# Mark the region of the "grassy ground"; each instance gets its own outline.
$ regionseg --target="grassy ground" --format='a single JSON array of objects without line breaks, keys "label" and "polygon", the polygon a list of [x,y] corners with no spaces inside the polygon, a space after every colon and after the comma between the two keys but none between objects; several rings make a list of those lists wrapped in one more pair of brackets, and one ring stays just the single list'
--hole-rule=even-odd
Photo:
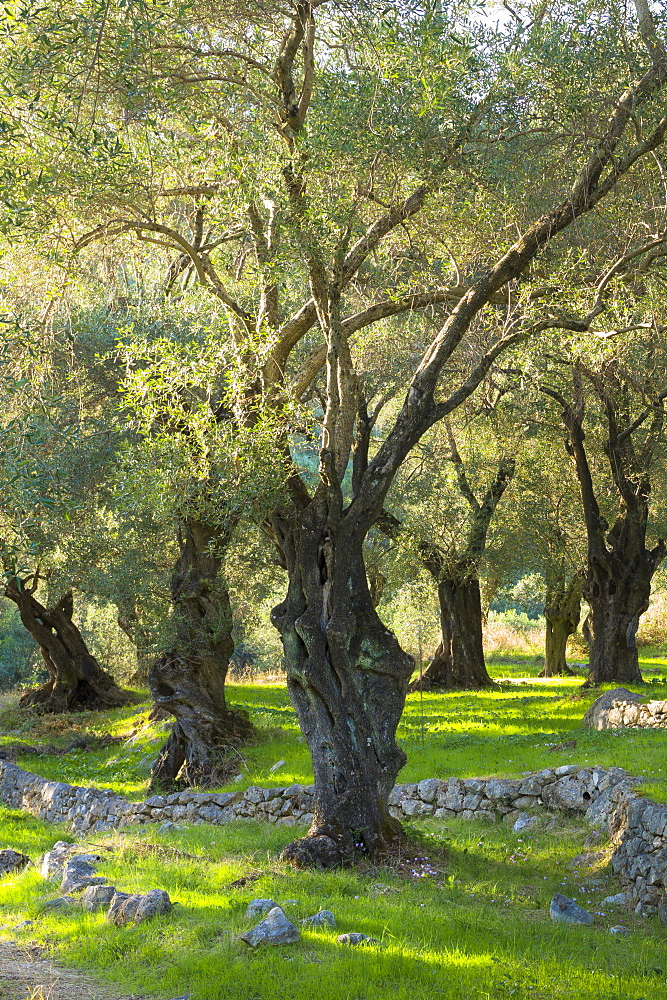
[{"label": "grassy ground", "polygon": [[[582,726],[584,711],[599,692],[581,691],[582,677],[541,679],[536,676],[542,664],[532,656],[491,656],[490,671],[500,682],[494,691],[414,694],[409,695],[397,736],[409,759],[398,780],[410,781],[428,777],[507,775],[568,763],[623,766],[635,774],[646,773],[653,795],[667,802],[667,762],[660,760],[665,735],[652,730],[592,731]],[[111,788],[133,800],[145,798],[151,762],[163,740],[169,723],[154,725],[147,722],[149,703],[143,707],[42,719],[22,716],[10,707],[0,714],[1,743],[51,743],[65,745],[83,732],[109,733],[126,738],[124,743],[96,751],[79,750],[62,757],[19,755],[20,765],[48,778]],[[312,782],[310,758],[284,684],[229,685],[229,701],[248,710],[257,729],[257,739],[239,753],[237,779],[226,788],[244,788],[252,784],[271,786]],[[647,683],[641,690],[642,700],[667,699],[667,659],[647,655],[641,663]],[[574,738],[576,746],[550,749]]]},{"label": "grassy ground", "polygon": [[[48,942],[59,961],[92,968],[133,991],[155,991],[160,997],[191,996],[193,1000],[304,1000],[316,994],[322,1000],[378,1000],[382,998],[522,998],[534,1000],[667,997],[667,943],[652,921],[600,907],[601,898],[618,890],[601,861],[595,869],[576,872],[567,864],[581,850],[586,832],[580,824],[565,820],[551,833],[544,828],[517,836],[510,827],[451,821],[446,827],[434,822],[420,826],[425,862],[400,870],[379,867],[362,872],[297,873],[284,869],[275,858],[294,831],[248,823],[160,835],[155,829],[108,835],[93,841],[107,859],[100,869],[117,887],[134,892],[163,886],[179,904],[173,915],[136,928],[113,928],[102,915],[46,914],[42,901],[58,891],[33,870],[4,881],[0,887],[0,914],[5,930],[27,918],[34,923],[13,935],[22,941]],[[284,906],[294,920],[326,907],[336,914],[339,929],[304,931],[301,943],[288,948],[252,951],[236,937],[255,922],[244,920],[244,908],[253,897],[295,901]],[[598,914],[593,928],[555,926],[548,919],[548,903],[554,891],[566,892]],[[0,817],[5,831],[12,825],[12,845],[31,852],[52,845],[55,831],[36,821],[19,820],[6,811]],[[380,940],[380,946],[354,950],[336,943],[336,933],[359,930]],[[621,920],[633,931],[629,939],[610,935],[607,929]],[[241,889],[230,885],[245,874],[257,879]]]},{"label": "grassy ground", "polygon": [[[421,861],[349,872],[297,873],[282,867],[276,856],[296,831],[251,823],[168,832],[143,828],[93,838],[105,860],[101,872],[126,892],[164,887],[179,904],[172,915],[138,928],[112,928],[102,915],[47,913],[42,903],[59,892],[32,869],[0,882],[0,926],[6,935],[47,947],[57,961],[94,969],[134,992],[150,992],[165,998],[191,996],[192,1000],[311,1000],[358,1000],[442,998],[553,1000],[564,998],[636,1000],[667,997],[667,941],[657,921],[600,906],[602,898],[619,890],[606,867],[607,847],[592,869],[568,867],[573,857],[583,851],[587,831],[582,823],[560,817],[554,829],[544,817],[536,829],[518,834],[505,824],[427,821],[416,826]],[[667,764],[664,760],[664,735],[637,731],[591,733],[582,727],[582,716],[594,693],[580,693],[581,678],[538,680],[535,659],[494,657],[491,673],[508,679],[496,690],[479,694],[411,695],[398,734],[410,758],[400,781],[432,776],[506,775],[567,762],[621,765],[646,776],[648,790],[667,799]],[[65,744],[81,732],[110,732],[130,740],[102,750],[74,752],[63,757],[25,755],[20,764],[47,777],[114,788],[136,799],[144,796],[150,760],[165,732],[147,723],[145,709],[37,720],[22,717],[8,702],[0,714],[1,742]],[[248,709],[260,733],[238,760],[240,779],[233,787],[310,781],[309,760],[283,685],[233,686],[229,700]],[[300,944],[282,949],[251,951],[237,938],[250,924],[242,914],[253,897],[294,900],[285,911],[295,919],[325,907],[337,914],[338,931],[305,930]],[[0,808],[0,845],[22,850],[34,858],[66,834],[50,825]],[[565,892],[599,915],[591,928],[556,926],[548,918],[548,902],[555,891]],[[642,691],[643,699],[666,697],[667,661],[655,655],[642,663],[649,684]],[[382,944],[357,950],[337,944],[336,933],[358,929]],[[633,933],[627,938],[608,934],[610,925],[623,922]],[[566,739],[577,741],[574,748],[550,750]],[[244,875],[254,879],[240,889],[230,885]],[[14,925],[28,918],[33,923],[15,932]]]}]

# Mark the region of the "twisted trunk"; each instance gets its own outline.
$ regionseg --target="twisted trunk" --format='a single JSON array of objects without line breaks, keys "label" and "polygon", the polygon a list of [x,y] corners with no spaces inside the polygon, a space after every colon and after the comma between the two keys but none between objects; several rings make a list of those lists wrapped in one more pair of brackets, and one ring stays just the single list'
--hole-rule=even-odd
[{"label": "twisted trunk", "polygon": [[[573,456],[579,483],[587,536],[587,563],[583,594],[590,608],[583,632],[589,644],[589,686],[609,682],[642,684],[635,638],[640,616],[648,607],[652,578],[667,552],[665,542],[661,539],[649,550],[646,545],[651,490],[651,465],[656,445],[661,436],[664,418],[663,404],[666,393],[659,395],[633,422],[627,409],[627,384],[611,376],[608,383],[579,363],[573,368],[574,405],[567,402],[560,393],[542,386],[544,391],[563,406],[562,418],[569,437],[568,449]],[[619,497],[619,512],[610,530],[598,504],[585,444],[582,371],[592,384],[604,407],[608,432],[605,448],[612,480]],[[634,447],[633,434],[646,422],[648,427],[641,447]]]},{"label": "twisted trunk", "polygon": [[48,682],[41,687],[27,692],[20,700],[19,707],[35,707],[41,712],[55,713],[76,710],[95,710],[123,706],[135,701],[134,696],[118,687],[111,675],[104,671],[89,650],[79,630],[72,620],[73,610],[73,593],[69,591],[63,595],[55,606],[47,611],[34,596],[34,587],[26,586],[24,581],[14,577],[5,584],[5,596],[17,605],[23,625],[38,644],[49,676]]},{"label": "twisted trunk", "polygon": [[233,765],[229,760],[229,749],[249,736],[254,729],[244,712],[230,709],[226,704],[225,681],[234,646],[229,596],[221,576],[221,553],[229,538],[218,529],[194,519],[179,525],[178,536],[180,552],[171,580],[172,599],[177,622],[176,638],[172,648],[153,663],[148,671],[148,682],[157,709],[168,713],[175,718],[171,733],[152,769],[152,788],[166,789],[178,782],[189,785],[213,785],[225,782]]},{"label": "twisted trunk", "polygon": [[361,553],[365,528],[331,511],[326,500],[318,499],[297,515],[291,528],[278,526],[289,575],[287,599],[273,611],[272,620],[282,637],[290,696],[313,760],[315,791],[314,821],[307,837],[287,847],[283,857],[299,866],[319,865],[328,867],[350,861],[361,855],[378,855],[402,837],[401,826],[389,816],[388,797],[406,757],[394,740],[414,663],[375,613]]},{"label": "twisted trunk", "polygon": [[566,648],[569,637],[575,632],[580,620],[581,599],[583,582],[581,573],[575,574],[568,583],[564,570],[561,566],[556,574],[547,576],[547,587],[544,611],[546,623],[545,654],[545,665],[539,676],[548,677],[574,674],[566,664]]},{"label": "twisted trunk", "polygon": [[494,684],[485,667],[482,639],[483,627],[479,580],[474,576],[454,576],[443,579],[438,585],[442,638],[434,656],[423,676],[410,684],[410,690],[431,690],[435,688],[476,690]]},{"label": "twisted trunk", "polygon": [[638,661],[636,633],[640,617],[648,607],[654,566],[652,559],[640,559],[633,563],[608,555],[604,560],[590,559],[584,593],[590,609],[585,624],[584,633],[589,645],[589,685],[612,682],[639,684],[643,683]]}]

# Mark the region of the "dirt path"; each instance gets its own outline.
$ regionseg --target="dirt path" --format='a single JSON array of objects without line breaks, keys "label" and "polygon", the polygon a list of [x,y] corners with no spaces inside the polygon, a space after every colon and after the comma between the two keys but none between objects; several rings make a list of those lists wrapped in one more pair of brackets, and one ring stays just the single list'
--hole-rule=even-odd
[{"label": "dirt path", "polygon": [[122,993],[115,987],[106,985],[76,970],[57,967],[50,960],[40,957],[41,949],[8,941],[0,941],[0,1000],[149,1000],[143,995]]}]

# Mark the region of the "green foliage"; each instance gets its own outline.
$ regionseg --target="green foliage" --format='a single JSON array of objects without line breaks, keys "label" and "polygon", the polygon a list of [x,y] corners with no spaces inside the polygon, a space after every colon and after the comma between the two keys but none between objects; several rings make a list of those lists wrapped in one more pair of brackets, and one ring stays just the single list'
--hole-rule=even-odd
[{"label": "green foliage", "polygon": [[45,674],[36,645],[23,627],[16,610],[9,606],[1,608],[0,619],[0,692],[19,686],[27,686],[38,682]]}]

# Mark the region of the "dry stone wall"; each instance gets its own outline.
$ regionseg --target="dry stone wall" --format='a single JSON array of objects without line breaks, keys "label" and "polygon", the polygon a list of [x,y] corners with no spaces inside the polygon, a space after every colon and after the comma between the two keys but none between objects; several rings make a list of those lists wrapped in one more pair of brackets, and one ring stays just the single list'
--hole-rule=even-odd
[{"label": "dry stone wall", "polygon": [[624,794],[617,796],[614,808],[610,809],[607,816],[608,830],[616,845],[611,861],[612,869],[619,879],[627,897],[639,914],[653,914],[657,912],[659,903],[667,893],[667,806],[653,802],[642,796]]},{"label": "dry stone wall", "polygon": [[620,687],[605,693],[593,702],[584,716],[584,724],[597,730],[622,727],[667,729],[667,701],[654,701],[642,703],[639,695],[624,688]]},{"label": "dry stone wall", "polygon": [[[567,765],[524,775],[521,779],[430,779],[395,786],[389,798],[391,814],[402,821],[426,817],[513,821],[523,809],[536,808],[582,815],[594,826],[605,827],[615,846],[611,864],[636,912],[652,914],[667,891],[667,807],[637,795],[633,788],[639,781],[620,768],[607,769]],[[41,778],[5,761],[0,761],[0,801],[11,808],[22,809],[46,821],[68,825],[74,833],[96,832],[132,824],[158,823],[221,824],[244,818],[269,821],[281,825],[311,824],[314,787],[296,784],[283,788],[251,788],[233,793],[178,792],[165,796],[155,795],[140,803],[131,803],[107,789],[77,787]]]}]

